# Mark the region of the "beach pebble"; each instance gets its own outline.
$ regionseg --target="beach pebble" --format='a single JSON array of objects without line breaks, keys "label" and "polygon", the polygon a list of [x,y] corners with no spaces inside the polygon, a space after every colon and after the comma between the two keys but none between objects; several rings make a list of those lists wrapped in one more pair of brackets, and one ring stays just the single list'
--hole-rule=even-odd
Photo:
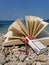
[{"label": "beach pebble", "polygon": [[17,59],[19,58],[15,57],[15,55],[12,55],[10,59],[11,62],[16,61],[17,61]]},{"label": "beach pebble", "polygon": [[37,62],[38,61],[42,61],[41,62],[47,61],[47,56],[43,54],[39,55],[36,57]]},{"label": "beach pebble", "polygon": [[1,51],[2,47],[0,44],[0,49]]},{"label": "beach pebble", "polygon": [[0,55],[0,64],[2,64],[6,63],[6,61],[5,57],[1,52]]},{"label": "beach pebble", "polygon": [[35,61],[31,63],[33,64],[31,65],[36,65],[36,61]]},{"label": "beach pebble", "polygon": [[3,64],[5,65],[17,65],[19,63],[17,62],[9,62],[7,63]]},{"label": "beach pebble", "polygon": [[30,59],[27,63],[29,64],[27,65],[32,65],[33,61],[33,60]]},{"label": "beach pebble", "polygon": [[49,65],[49,60],[48,61],[47,59],[46,64]]},{"label": "beach pebble", "polygon": [[22,45],[21,50],[25,50],[27,48],[23,46]]},{"label": "beach pebble", "polygon": [[41,65],[41,63],[39,62],[37,62],[36,65]]},{"label": "beach pebble", "polygon": [[30,56],[29,56],[24,60],[27,61],[28,65],[29,65],[33,64],[31,63],[34,62],[33,58]]},{"label": "beach pebble", "polygon": [[19,48],[17,47],[19,46],[15,46],[15,49]]},{"label": "beach pebble", "polygon": [[48,65],[44,62],[41,62],[41,65]]},{"label": "beach pebble", "polygon": [[16,60],[19,59],[20,53],[18,52],[14,52],[13,55],[15,56]]},{"label": "beach pebble", "polygon": [[48,55],[49,57],[49,53],[48,51]]},{"label": "beach pebble", "polygon": [[30,55],[34,53],[34,51],[32,49],[30,50],[28,55]]},{"label": "beach pebble", "polygon": [[47,47],[48,51],[49,53],[49,47]]},{"label": "beach pebble", "polygon": [[10,60],[9,57],[6,57],[6,61],[8,62]]},{"label": "beach pebble", "polygon": [[19,57],[20,62],[21,61],[24,61],[27,56],[28,55],[21,54]]},{"label": "beach pebble", "polygon": [[27,63],[25,62],[19,62],[18,65],[27,65]]},{"label": "beach pebble", "polygon": [[2,65],[1,63],[0,65]]},{"label": "beach pebble", "polygon": [[35,53],[34,53],[30,55],[33,59],[34,58],[38,55]]}]

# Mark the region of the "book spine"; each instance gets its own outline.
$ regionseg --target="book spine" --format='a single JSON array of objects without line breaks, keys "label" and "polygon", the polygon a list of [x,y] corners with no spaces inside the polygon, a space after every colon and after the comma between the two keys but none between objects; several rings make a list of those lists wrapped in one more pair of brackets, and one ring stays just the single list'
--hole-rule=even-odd
[{"label": "book spine", "polygon": [[33,44],[31,40],[27,37],[25,38],[28,40],[28,44],[38,55],[40,53],[40,49]]}]

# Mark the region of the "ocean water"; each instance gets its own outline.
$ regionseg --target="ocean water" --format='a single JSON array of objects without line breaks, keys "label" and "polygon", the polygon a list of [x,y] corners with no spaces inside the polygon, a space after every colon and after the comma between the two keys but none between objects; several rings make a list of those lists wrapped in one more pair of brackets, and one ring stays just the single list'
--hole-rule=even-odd
[{"label": "ocean water", "polygon": [[[0,21],[0,33],[6,33],[8,31],[8,27],[14,22],[14,20],[12,21]],[[48,32],[49,34],[49,25],[45,28],[46,32]]]},{"label": "ocean water", "polygon": [[8,31],[8,27],[14,22],[12,21],[0,21],[0,33],[4,33],[3,34],[7,32]]}]

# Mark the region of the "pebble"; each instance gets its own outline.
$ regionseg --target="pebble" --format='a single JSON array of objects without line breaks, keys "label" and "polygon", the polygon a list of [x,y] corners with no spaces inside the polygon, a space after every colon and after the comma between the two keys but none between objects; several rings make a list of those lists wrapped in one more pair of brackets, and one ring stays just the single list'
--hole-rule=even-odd
[{"label": "pebble", "polygon": [[35,61],[31,63],[33,64],[31,65],[36,65],[36,61]]},{"label": "pebble", "polygon": [[39,62],[37,62],[36,65],[41,65],[41,63]]},{"label": "pebble", "polygon": [[5,57],[1,52],[0,55],[0,64],[2,64],[6,63],[6,61]]},{"label": "pebble", "polygon": [[14,55],[18,58],[20,55],[20,53],[18,52],[14,52],[13,55]]},{"label": "pebble", "polygon": [[3,64],[5,65],[17,65],[19,63],[17,62],[9,62],[7,63]]},{"label": "pebble", "polygon": [[30,55],[34,53],[34,52],[31,48],[28,55]]},{"label": "pebble", "polygon": [[20,61],[24,61],[27,56],[28,55],[21,54],[19,57]]},{"label": "pebble", "polygon": [[49,53],[48,51],[48,55],[49,57]]},{"label": "pebble", "polygon": [[35,53],[34,53],[30,55],[33,59],[34,58],[38,55]]},{"label": "pebble", "polygon": [[44,62],[47,61],[47,56],[43,54],[39,55],[36,57],[37,62],[38,61]]},{"label": "pebble", "polygon": [[49,51],[49,46],[48,48],[48,53]]},{"label": "pebble", "polygon": [[48,65],[44,62],[41,62],[41,65]]},{"label": "pebble", "polygon": [[25,62],[19,62],[18,65],[27,65],[27,63]]},{"label": "pebble", "polygon": [[1,63],[0,65],[2,65]]},{"label": "pebble", "polygon": [[0,44],[0,46],[0,51],[2,48]]},{"label": "pebble", "polygon": [[48,61],[47,59],[46,64],[49,65],[49,60]]},{"label": "pebble", "polygon": [[33,64],[31,63],[34,62],[33,58],[30,56],[28,56],[25,60],[29,65]]}]

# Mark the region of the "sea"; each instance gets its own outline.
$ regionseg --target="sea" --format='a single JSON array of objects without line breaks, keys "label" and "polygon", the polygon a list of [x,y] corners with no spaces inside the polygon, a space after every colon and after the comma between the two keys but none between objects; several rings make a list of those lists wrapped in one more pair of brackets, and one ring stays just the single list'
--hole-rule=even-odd
[{"label": "sea", "polygon": [[[3,34],[7,33],[9,27],[14,21],[15,20],[11,20],[7,21],[8,20],[4,21],[1,20],[0,23],[0,33],[4,33]],[[49,24],[45,29],[49,34]]]},{"label": "sea", "polygon": [[4,33],[3,34],[7,33],[9,26],[15,21],[11,20],[13,21],[0,21],[0,33]]}]

